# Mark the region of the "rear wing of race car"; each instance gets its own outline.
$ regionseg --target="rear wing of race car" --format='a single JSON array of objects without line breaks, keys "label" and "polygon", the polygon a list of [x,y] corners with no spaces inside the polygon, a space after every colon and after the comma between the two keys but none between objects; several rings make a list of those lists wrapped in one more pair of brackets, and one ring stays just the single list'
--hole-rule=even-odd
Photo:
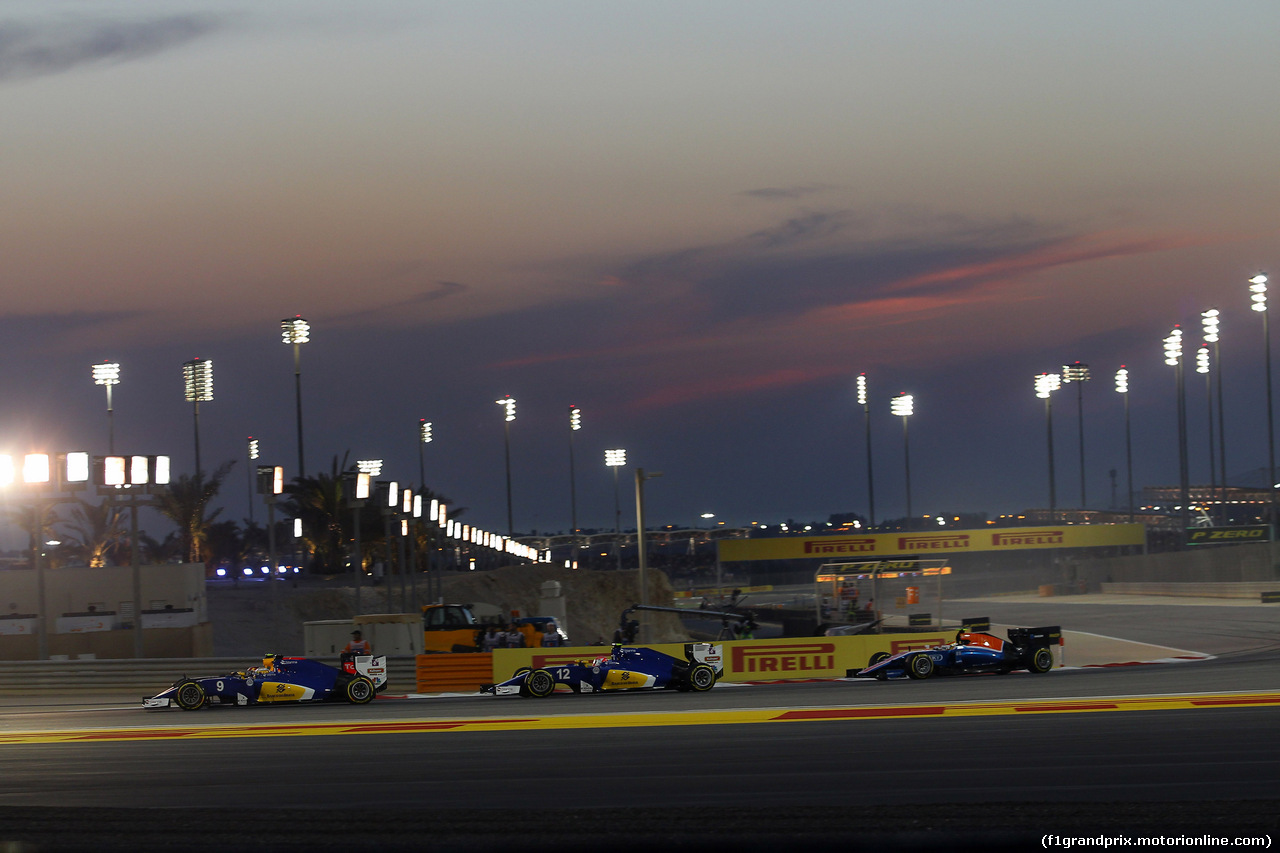
[{"label": "rear wing of race car", "polygon": [[685,643],[684,648],[686,659],[692,662],[702,663],[712,666],[718,674],[723,671],[723,661],[722,648],[719,644],[701,643]]},{"label": "rear wing of race car", "polygon": [[1009,628],[1008,633],[1009,640],[1016,646],[1023,648],[1035,648],[1062,645],[1062,635],[1060,626],[1049,626],[1033,628]]}]

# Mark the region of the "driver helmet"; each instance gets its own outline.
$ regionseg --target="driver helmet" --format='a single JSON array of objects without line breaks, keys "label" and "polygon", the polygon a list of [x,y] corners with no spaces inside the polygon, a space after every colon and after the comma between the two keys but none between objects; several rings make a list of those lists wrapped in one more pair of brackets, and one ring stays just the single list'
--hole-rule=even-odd
[{"label": "driver helmet", "polygon": [[269,671],[273,671],[278,668],[278,664],[281,659],[281,655],[278,653],[267,653],[263,655],[262,669]]}]

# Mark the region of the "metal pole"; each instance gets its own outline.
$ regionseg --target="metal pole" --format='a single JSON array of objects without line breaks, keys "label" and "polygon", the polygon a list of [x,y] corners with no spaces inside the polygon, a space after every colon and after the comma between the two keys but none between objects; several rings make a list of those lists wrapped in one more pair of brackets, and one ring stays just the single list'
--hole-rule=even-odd
[{"label": "metal pole", "polygon": [[418,601],[416,585],[417,564],[416,547],[416,523],[410,519],[408,540],[409,556],[409,570],[411,594],[410,607],[406,612],[416,611],[418,607]]},{"label": "metal pole", "polygon": [[1049,499],[1050,523],[1057,522],[1056,509],[1056,488],[1053,431],[1051,396],[1045,396],[1048,461]]},{"label": "metal pole", "polygon": [[[408,612],[407,587],[407,565],[405,557],[406,544],[404,535],[397,535],[397,567],[400,578],[401,608],[402,613]],[[400,521],[399,517],[395,520]]]},{"label": "metal pole", "polygon": [[1185,387],[1183,366],[1184,358],[1180,356],[1175,367],[1175,376],[1177,396],[1179,473],[1180,477],[1179,493],[1181,505],[1180,517],[1183,528],[1187,528],[1189,521],[1189,480],[1187,438],[1187,425]]},{"label": "metal pole", "polygon": [[194,442],[195,458],[195,472],[198,477],[201,473],[200,434],[199,429],[199,399],[193,401]]},{"label": "metal pole", "polygon": [[869,403],[863,404],[865,426],[868,494],[868,523],[870,529],[875,527],[875,511],[873,465],[871,420],[869,413]]},{"label": "metal pole", "polygon": [[904,446],[904,456],[906,491],[907,525],[907,529],[912,529],[914,521],[912,505],[910,462],[908,426],[909,416],[902,417],[903,424]]},{"label": "metal pole", "polygon": [[571,428],[569,435],[569,457],[571,512],[571,527],[570,531],[573,543],[572,550],[573,560],[577,559],[577,537],[578,529],[576,513],[576,480],[574,446],[574,432]]},{"label": "metal pole", "polygon": [[[637,468],[635,474],[635,482],[637,526],[638,564],[639,598],[641,606],[647,605],[647,592],[646,581],[647,559],[645,541],[645,515],[643,487],[645,477],[643,468]],[[638,639],[647,639],[647,619],[642,624],[645,635]]]},{"label": "metal pole", "polygon": [[130,507],[131,518],[130,523],[130,562],[132,582],[132,592],[134,616],[134,628],[133,632],[134,648],[134,659],[140,659],[144,657],[143,631],[142,624],[142,590],[138,549],[138,536],[139,532],[138,517],[138,505],[136,500],[130,500]]},{"label": "metal pole", "polygon": [[298,465],[299,477],[305,476],[304,448],[303,439],[303,416],[301,392],[300,347],[300,343],[295,339],[293,346],[295,367],[295,387],[297,434],[298,456]]},{"label": "metal pole", "polygon": [[1078,423],[1081,502],[1081,509],[1087,508],[1086,491],[1085,441],[1083,423],[1083,381],[1077,381]]},{"label": "metal pole", "polygon": [[1273,394],[1272,387],[1271,347],[1269,329],[1269,311],[1262,311],[1263,320],[1265,351],[1265,370],[1267,409],[1269,480],[1267,485],[1269,495],[1268,512],[1268,522],[1272,529],[1271,538],[1274,539],[1274,527],[1276,519],[1276,513],[1275,486],[1276,482],[1275,459]]},{"label": "metal pole", "polygon": [[278,631],[279,616],[278,597],[276,578],[278,570],[278,560],[276,551],[275,530],[275,518],[274,511],[276,495],[268,493],[265,497],[268,510],[269,577],[272,615],[271,619],[272,631],[271,635],[274,643],[278,644],[279,640]]},{"label": "metal pole", "polygon": [[107,408],[109,431],[109,455],[114,455],[114,419],[113,414],[112,383],[106,383]]},{"label": "metal pole", "polygon": [[1130,523],[1134,523],[1134,502],[1132,450],[1129,395],[1126,391],[1124,398],[1125,433],[1127,477],[1128,513],[1128,519]]},{"label": "metal pole", "polygon": [[509,426],[510,421],[504,421],[504,442],[505,458],[507,505],[508,527],[509,537],[514,538],[514,530],[512,504],[511,465],[510,459]]},{"label": "metal pole", "polygon": [[33,507],[34,520],[32,538],[32,561],[37,580],[37,608],[39,616],[37,623],[38,646],[37,653],[38,660],[47,660],[49,656],[47,599],[43,556],[44,538],[44,524],[45,504],[37,500]]},{"label": "metal pole", "polygon": [[1224,398],[1224,380],[1220,352],[1220,341],[1214,341],[1214,368],[1217,372],[1217,384],[1218,434],[1219,447],[1218,458],[1220,469],[1220,506],[1222,513],[1222,525],[1228,525],[1226,505],[1227,480],[1225,451]]},{"label": "metal pole", "polygon": [[622,568],[622,540],[620,530],[620,520],[621,516],[619,492],[619,481],[618,466],[613,466],[614,482],[615,512],[615,538],[614,542],[617,559],[617,568],[620,572]]},{"label": "metal pole", "polygon": [[354,545],[352,558],[353,568],[356,574],[355,597],[355,612],[358,616],[361,612],[361,598],[363,574],[363,560],[361,548],[361,533],[360,529],[361,513],[360,507],[353,507],[353,535]]},{"label": "metal pole", "polygon": [[1206,382],[1206,407],[1208,422],[1208,451],[1210,482],[1209,501],[1213,496],[1217,491],[1216,464],[1215,459],[1215,426],[1213,406],[1213,390],[1212,373],[1207,370],[1205,374]]}]

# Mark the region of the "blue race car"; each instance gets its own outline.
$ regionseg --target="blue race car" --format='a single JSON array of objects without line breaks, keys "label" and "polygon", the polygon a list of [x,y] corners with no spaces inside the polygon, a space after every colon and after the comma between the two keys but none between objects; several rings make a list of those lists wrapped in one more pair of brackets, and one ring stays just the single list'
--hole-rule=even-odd
[{"label": "blue race car", "polygon": [[1010,628],[1007,641],[986,633],[958,631],[954,642],[925,649],[908,650],[892,655],[886,652],[878,652],[872,656],[867,667],[857,671],[850,671],[849,676],[875,678],[882,680],[907,677],[924,680],[934,674],[947,675],[978,673],[995,673],[1004,674],[1017,670],[1024,670],[1034,673],[1045,673],[1053,667],[1054,661],[1050,647],[1061,643],[1061,631],[1058,626],[1035,628]]},{"label": "blue race car", "polygon": [[555,692],[592,693],[651,688],[701,692],[709,690],[714,686],[723,670],[723,660],[720,646],[706,643],[689,643],[684,645],[685,657],[684,661],[650,648],[614,645],[609,656],[537,668],[521,668],[508,680],[495,685],[485,685],[481,690],[496,695],[518,695],[543,699]]},{"label": "blue race car", "polygon": [[286,657],[273,653],[265,656],[261,666],[224,675],[190,678],[184,676],[158,695],[143,698],[143,707],[148,709],[165,708],[175,705],[184,710],[196,710],[207,705],[237,705],[344,700],[353,704],[366,704],[387,687],[386,656],[342,654],[340,669],[308,658]]}]

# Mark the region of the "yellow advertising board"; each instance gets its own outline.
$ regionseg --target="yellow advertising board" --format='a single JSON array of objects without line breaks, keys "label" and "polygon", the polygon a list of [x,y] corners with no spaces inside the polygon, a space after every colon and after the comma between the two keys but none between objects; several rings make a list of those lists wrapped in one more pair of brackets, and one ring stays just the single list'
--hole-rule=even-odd
[{"label": "yellow advertising board", "polygon": [[723,562],[810,559],[859,561],[892,556],[919,556],[952,555],[962,553],[1141,545],[1145,544],[1145,526],[1141,524],[1115,524],[1111,525],[1069,525],[1034,527],[1011,527],[867,534],[855,533],[822,536],[739,539],[717,541],[719,559]]},{"label": "yellow advertising board", "polygon": [[[725,668],[720,681],[743,682],[845,677],[849,671],[866,667],[873,652],[885,651],[891,654],[938,645],[952,640],[955,632],[928,632],[930,633],[826,637],[812,637],[722,641]],[[609,656],[609,647],[589,646],[549,649],[498,649],[493,652],[493,679],[496,684],[507,679],[520,667],[544,668],[577,661]],[[684,644],[653,644],[648,647],[680,659],[684,658]]]}]

